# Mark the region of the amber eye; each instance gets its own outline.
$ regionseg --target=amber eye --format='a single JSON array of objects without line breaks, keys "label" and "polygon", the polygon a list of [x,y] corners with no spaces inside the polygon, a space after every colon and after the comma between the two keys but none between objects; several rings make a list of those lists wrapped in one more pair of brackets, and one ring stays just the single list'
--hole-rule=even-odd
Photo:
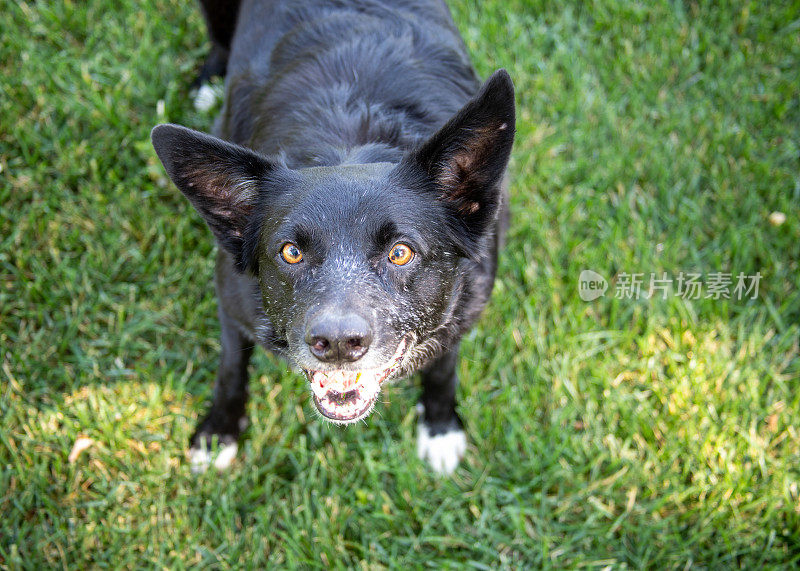
[{"label": "amber eye", "polygon": [[389,261],[396,265],[401,266],[408,264],[414,257],[414,251],[407,245],[403,243],[396,243],[391,249],[388,257]]},{"label": "amber eye", "polygon": [[284,245],[281,250],[281,256],[284,261],[290,264],[294,264],[298,263],[303,260],[303,255],[301,250],[293,243],[289,242]]}]

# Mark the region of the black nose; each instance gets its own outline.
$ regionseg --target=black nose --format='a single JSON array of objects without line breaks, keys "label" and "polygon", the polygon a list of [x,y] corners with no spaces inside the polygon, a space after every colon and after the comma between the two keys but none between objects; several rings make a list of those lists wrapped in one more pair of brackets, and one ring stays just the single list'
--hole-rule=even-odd
[{"label": "black nose", "polygon": [[368,350],[372,337],[369,325],[363,318],[355,314],[335,315],[325,314],[312,320],[306,330],[305,340],[309,347],[312,354],[320,360],[326,362],[352,362],[361,358]]}]

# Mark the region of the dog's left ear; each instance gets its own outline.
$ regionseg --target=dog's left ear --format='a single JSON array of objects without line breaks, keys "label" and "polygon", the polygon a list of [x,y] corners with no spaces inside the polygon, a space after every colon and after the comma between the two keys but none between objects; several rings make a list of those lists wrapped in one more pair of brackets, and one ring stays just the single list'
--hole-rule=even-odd
[{"label": "dog's left ear", "polygon": [[512,148],[515,130],[515,108],[513,83],[506,70],[502,69],[495,72],[485,83],[477,95],[407,159],[419,165],[434,183],[440,199],[451,207],[472,239],[481,236],[496,215],[500,197],[500,185]]}]

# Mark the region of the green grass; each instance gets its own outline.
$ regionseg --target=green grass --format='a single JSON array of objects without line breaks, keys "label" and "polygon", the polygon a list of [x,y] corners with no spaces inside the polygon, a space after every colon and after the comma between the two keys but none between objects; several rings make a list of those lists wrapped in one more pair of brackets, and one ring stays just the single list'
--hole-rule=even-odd
[{"label": "green grass", "polygon": [[[781,568],[800,564],[800,77],[800,6],[795,2],[568,2],[452,2],[454,15],[481,74],[506,66],[518,89],[518,135],[511,165],[513,222],[491,307],[462,345],[460,407],[471,440],[467,458],[452,479],[436,479],[414,456],[416,384],[397,384],[367,423],[344,429],[318,422],[302,380],[263,352],[255,360],[249,430],[233,471],[193,478],[184,457],[184,446],[210,392],[218,350],[211,233],[167,180],[149,144],[150,127],[167,120],[207,130],[212,119],[193,110],[186,88],[206,48],[202,23],[193,2],[5,2],[0,13],[0,568],[341,566],[623,568]],[[763,274],[756,300],[614,299],[614,275],[682,272]],[[587,304],[578,297],[578,274],[588,267],[612,280],[607,296]],[[95,441],[73,464],[67,458],[79,435]],[[768,222],[774,210],[787,215],[781,226]]]}]

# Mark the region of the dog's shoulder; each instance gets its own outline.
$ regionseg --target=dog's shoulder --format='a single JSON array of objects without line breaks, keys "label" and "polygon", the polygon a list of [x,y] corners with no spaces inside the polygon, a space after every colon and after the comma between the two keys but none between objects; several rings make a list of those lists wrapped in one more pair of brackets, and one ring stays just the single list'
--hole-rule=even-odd
[{"label": "dog's shoulder", "polygon": [[[418,1],[382,2],[363,1],[344,3],[298,1],[282,4],[252,2],[243,6],[229,64],[226,111],[218,126],[221,137],[271,153],[279,147],[303,152],[302,161],[314,153],[315,142],[329,137],[333,126],[347,128],[346,138],[387,144],[394,148],[407,148],[433,132],[458,110],[475,92],[480,84],[446,6],[441,2]],[[298,117],[302,118],[305,128],[297,134]],[[319,163],[334,162],[338,159],[321,157]]]}]

